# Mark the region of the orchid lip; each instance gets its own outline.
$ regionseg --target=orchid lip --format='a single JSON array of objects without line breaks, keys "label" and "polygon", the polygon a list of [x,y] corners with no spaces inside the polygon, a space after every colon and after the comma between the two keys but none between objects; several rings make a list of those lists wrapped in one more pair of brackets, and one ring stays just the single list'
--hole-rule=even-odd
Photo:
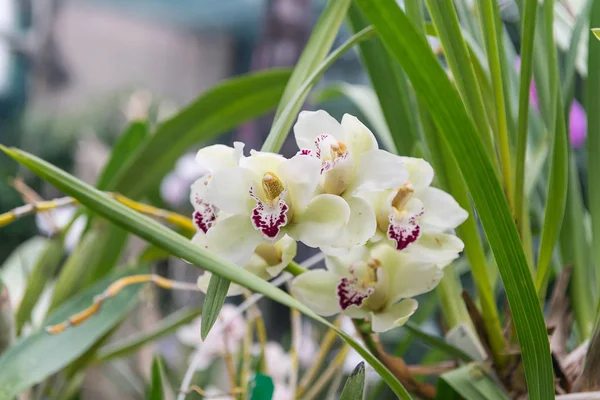
[{"label": "orchid lip", "polygon": [[[289,207],[284,200],[280,199],[276,201],[273,201],[277,199],[271,199],[267,202],[263,202],[256,194],[253,188],[251,186],[249,193],[252,198],[256,200],[256,206],[252,209],[251,220],[252,224],[255,229],[260,231],[264,238],[270,240],[274,240],[279,236],[282,227],[288,224],[288,215]],[[280,192],[277,196],[281,195],[284,192]],[[263,181],[263,189],[264,187],[264,179]],[[270,197],[268,193],[266,197]]]}]

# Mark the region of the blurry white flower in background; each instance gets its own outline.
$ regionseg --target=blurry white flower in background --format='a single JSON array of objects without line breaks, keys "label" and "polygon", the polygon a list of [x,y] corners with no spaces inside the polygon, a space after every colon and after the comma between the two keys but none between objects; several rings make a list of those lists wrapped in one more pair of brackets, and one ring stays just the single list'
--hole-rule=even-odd
[{"label": "blurry white flower in background", "polygon": [[[46,236],[53,236],[68,225],[75,216],[77,209],[75,206],[66,206],[42,213],[36,214],[36,225],[39,231]],[[81,237],[87,223],[87,218],[81,214],[72,224],[65,238],[65,248],[69,253],[76,247]]]},{"label": "blurry white flower in background", "polygon": [[310,367],[314,362],[316,358],[317,354],[319,350],[319,346],[315,340],[314,332],[310,323],[302,323],[302,333],[298,339],[298,343],[296,351],[298,355],[299,363],[301,367],[306,368]]},{"label": "blurry white flower in background", "polygon": [[[177,336],[180,342],[188,346],[196,348],[195,353],[198,353],[198,369],[203,370],[209,367],[212,361],[223,356],[228,352],[230,354],[235,354],[240,350],[241,344],[246,332],[246,323],[242,315],[238,313],[235,306],[229,304],[225,304],[222,309],[218,319],[205,341],[202,341],[200,333],[201,321],[200,317],[196,319],[191,323],[181,328],[177,332]],[[193,354],[192,359],[197,357]],[[224,322],[228,325],[223,326]]]},{"label": "blurry white flower in background", "polygon": [[176,164],[175,169],[164,178],[160,187],[160,191],[162,198],[169,206],[174,208],[179,207],[185,204],[189,201],[189,196],[190,186],[199,178],[208,172],[195,161],[196,153],[187,153],[179,159]]}]

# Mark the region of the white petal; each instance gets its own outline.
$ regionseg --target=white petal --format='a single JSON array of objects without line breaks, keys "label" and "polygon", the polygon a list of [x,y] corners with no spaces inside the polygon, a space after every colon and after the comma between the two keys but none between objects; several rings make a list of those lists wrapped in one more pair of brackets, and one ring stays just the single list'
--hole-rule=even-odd
[{"label": "white petal", "polygon": [[363,246],[367,241],[373,237],[377,228],[375,214],[372,208],[364,199],[357,197],[353,197],[348,200],[348,204],[350,208],[350,217],[348,222],[338,240],[334,243],[334,247],[350,248],[356,246]]},{"label": "white petal", "polygon": [[451,234],[439,233],[431,233],[427,232],[422,234],[420,238],[409,247],[403,251],[406,255],[417,261],[435,264],[440,267],[444,267],[458,257],[460,252],[464,249],[464,243],[457,237]]},{"label": "white petal", "polygon": [[220,220],[213,226],[209,230],[206,235],[206,248],[210,251],[237,265],[242,266],[248,262],[255,249],[263,240],[261,233],[254,229],[248,216],[238,215],[233,215]]},{"label": "white petal", "polygon": [[372,328],[374,332],[378,333],[387,331],[395,327],[403,325],[416,310],[418,306],[418,302],[413,299],[405,299],[405,300],[390,306],[379,312],[372,314]]},{"label": "white petal", "polygon": [[284,161],[280,168],[281,179],[285,182],[289,197],[290,197],[293,209],[301,211],[305,208],[313,197],[320,178],[321,161],[314,157],[300,155],[296,155],[290,159]]},{"label": "white petal", "polygon": [[348,188],[346,193],[352,194],[363,191],[376,191],[397,188],[403,185],[408,178],[408,173],[405,167],[402,158],[383,150],[374,150],[362,154],[358,160],[356,168],[356,174],[352,186]]},{"label": "white petal", "polygon": [[300,112],[298,119],[294,127],[294,135],[299,149],[310,149],[314,151],[316,150],[314,142],[317,136],[324,134],[332,135],[338,141],[344,141],[344,134],[340,124],[324,110],[319,110],[317,111],[304,111]]},{"label": "white petal", "polygon": [[401,157],[407,170],[409,175],[408,178],[411,182],[416,195],[418,195],[420,191],[428,187],[431,183],[433,179],[434,173],[433,169],[427,161],[419,158],[405,157]]},{"label": "white petal", "polygon": [[369,151],[378,149],[378,145],[375,137],[371,131],[355,117],[346,113],[342,119],[341,124],[345,134],[345,142],[351,152],[357,157],[362,154]]},{"label": "white petal", "polygon": [[291,290],[293,295],[300,301],[308,306],[317,313],[323,316],[330,316],[339,313],[341,310],[339,306],[336,291],[337,285],[339,284],[340,278],[335,274],[325,270],[315,270],[306,272],[296,277],[292,283]]},{"label": "white petal", "polygon": [[250,196],[249,191],[251,186],[261,186],[254,182],[261,182],[257,175],[246,169],[238,167],[226,167],[214,173],[207,186],[207,200],[213,204],[221,210],[232,214],[249,215],[256,202]]},{"label": "white petal", "polygon": [[177,339],[183,344],[187,346],[194,347],[198,346],[201,342],[201,319],[196,317],[190,324],[183,326],[177,330],[176,335]]},{"label": "white petal", "polygon": [[[204,293],[206,293],[208,288],[209,282],[212,275],[210,272],[206,271],[198,278],[197,283],[198,288]],[[243,294],[243,287],[234,283],[231,283],[227,293],[227,297],[237,296]]]},{"label": "white petal", "polygon": [[267,270],[271,277],[275,277],[280,274],[283,270],[295,257],[297,253],[297,244],[295,240],[286,234],[283,238],[278,241],[275,245],[279,250],[281,254],[281,262],[276,265],[268,267]]},{"label": "white petal", "polygon": [[219,144],[208,146],[199,150],[196,156],[196,162],[203,168],[211,172],[214,172],[225,167],[237,166],[238,163],[243,152],[244,144],[240,142],[235,142],[233,148],[225,145]]},{"label": "white petal", "polygon": [[352,264],[358,261],[367,261],[369,258],[369,251],[367,247],[363,246],[358,246],[350,249],[332,248],[322,248],[322,252],[326,254],[325,263],[328,270],[341,277],[347,277],[351,276],[348,270]]},{"label": "white petal", "polygon": [[443,270],[432,264],[424,264],[415,262],[411,262],[396,266],[397,270],[390,283],[389,294],[392,303],[400,299],[413,297],[433,290],[439,283],[443,276]]},{"label": "white petal", "polygon": [[261,152],[252,150],[250,153],[250,157],[246,157],[240,160],[239,166],[254,172],[261,180],[265,173],[269,172],[277,174],[278,176],[280,167],[286,160],[284,157],[278,154],[266,152]]},{"label": "white petal", "polygon": [[419,193],[419,198],[422,202],[425,210],[424,215],[420,218],[419,222],[425,230],[442,232],[447,230],[454,229],[461,224],[467,219],[468,215],[467,211],[462,208],[451,195],[437,188],[430,187]]},{"label": "white petal", "polygon": [[294,211],[293,223],[285,227],[289,235],[297,240],[301,241],[310,247],[317,247],[330,245],[342,234],[343,230],[349,219],[350,213],[350,209],[347,202],[342,198],[338,196],[325,194],[314,197],[302,214],[298,214]]}]

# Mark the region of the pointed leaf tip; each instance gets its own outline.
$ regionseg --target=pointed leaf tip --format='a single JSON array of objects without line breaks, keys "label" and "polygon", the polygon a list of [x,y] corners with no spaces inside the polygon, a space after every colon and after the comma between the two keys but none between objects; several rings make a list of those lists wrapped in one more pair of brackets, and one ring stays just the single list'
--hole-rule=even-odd
[{"label": "pointed leaf tip", "polygon": [[600,40],[600,28],[594,28],[590,30],[592,31],[593,35],[594,34],[596,38]]},{"label": "pointed leaf tip", "polygon": [[341,395],[339,400],[359,400],[363,398],[363,394],[365,381],[365,362],[360,362],[354,369],[347,380],[345,384]]},{"label": "pointed leaf tip", "polygon": [[212,275],[209,281],[209,283],[204,301],[201,318],[201,339],[204,341],[215,323],[224,304],[231,281],[228,280],[217,275]]}]

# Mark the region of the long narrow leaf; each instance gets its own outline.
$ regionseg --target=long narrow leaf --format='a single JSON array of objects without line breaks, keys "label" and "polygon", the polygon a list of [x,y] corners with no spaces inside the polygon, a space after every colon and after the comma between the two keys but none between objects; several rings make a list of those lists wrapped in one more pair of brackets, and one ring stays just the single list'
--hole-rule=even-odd
[{"label": "long narrow leaf", "polygon": [[217,275],[212,275],[210,278],[203,305],[201,321],[201,339],[204,341],[217,320],[220,312],[225,302],[226,298],[231,282],[228,280]]},{"label": "long narrow leaf", "polygon": [[[600,41],[590,38],[588,46],[588,70],[586,107],[588,119],[587,154],[588,192],[588,206],[590,211],[591,217],[593,237],[592,243],[593,253],[593,258],[596,274],[596,289],[600,294]],[[590,27],[600,27],[600,2],[595,1],[590,12]]]},{"label": "long narrow leaf", "polygon": [[385,366],[355,340],[344,332],[280,289],[259,278],[247,271],[221,259],[214,255],[203,250],[175,232],[115,201],[103,193],[61,170],[32,155],[17,149],[10,149],[0,146],[1,150],[39,176],[67,194],[74,197],[82,204],[103,217],[146,240],[169,251],[174,255],[188,261],[197,266],[262,294],[289,307],[295,308],[311,318],[333,329],[362,356],[365,360],[371,364],[399,398],[406,399],[411,398],[404,388]]},{"label": "long narrow leaf", "polygon": [[267,139],[263,145],[263,151],[278,151],[282,145],[293,123],[294,119],[290,115],[296,116],[308,94],[308,90],[303,90],[304,83],[320,68],[323,61],[329,52],[347,12],[351,0],[328,0],[326,7],[317,22],[300,58],[297,63],[286,87],[276,112],[275,119]]},{"label": "long narrow leaf", "polygon": [[[419,132],[416,108],[411,98],[413,95],[404,73],[384,47],[379,38],[375,37],[363,42],[359,46],[361,59],[369,75],[373,88],[376,92],[379,104],[394,142],[395,149],[391,149],[403,154],[409,154],[412,150],[419,137]],[[350,7],[348,14],[348,20],[353,31],[357,32],[368,26],[368,22],[358,7],[353,3]]]},{"label": "long narrow leaf", "polygon": [[297,112],[312,87],[327,69],[342,55],[356,44],[372,36],[375,33],[371,27],[367,27],[354,35],[330,54],[306,80],[298,89],[288,103],[274,123],[268,136],[262,147],[262,151],[278,152],[283,144],[288,134],[289,130],[297,116]]},{"label": "long narrow leaf", "polygon": [[465,110],[458,94],[432,52],[427,42],[415,29],[394,0],[358,0],[361,7],[390,51],[402,65],[413,85],[418,96],[427,106],[439,129],[457,161],[469,189],[500,271],[513,316],[523,358],[530,399],[551,399],[554,394],[553,372],[548,339],[544,321],[522,247],[506,199],[483,144]]}]

